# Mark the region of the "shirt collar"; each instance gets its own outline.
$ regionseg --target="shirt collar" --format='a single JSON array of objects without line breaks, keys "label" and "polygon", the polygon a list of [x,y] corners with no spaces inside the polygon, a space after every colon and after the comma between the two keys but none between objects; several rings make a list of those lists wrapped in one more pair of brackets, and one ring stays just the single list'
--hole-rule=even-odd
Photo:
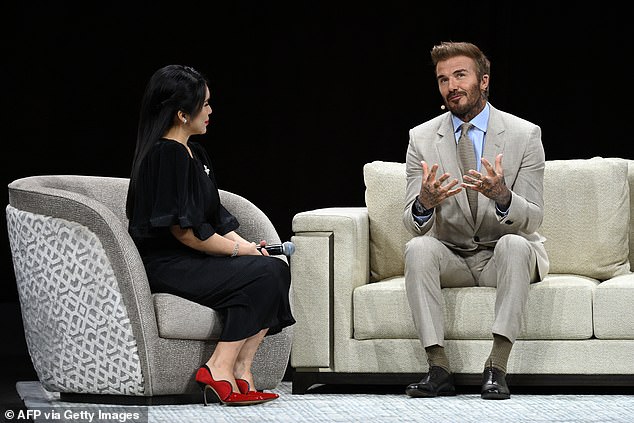
[{"label": "shirt collar", "polygon": [[[487,132],[488,123],[489,119],[490,109],[489,103],[487,102],[484,109],[476,116],[472,119],[469,123],[473,124],[476,128],[485,133]],[[459,119],[459,118],[452,114],[452,123],[456,133],[464,122]]]}]

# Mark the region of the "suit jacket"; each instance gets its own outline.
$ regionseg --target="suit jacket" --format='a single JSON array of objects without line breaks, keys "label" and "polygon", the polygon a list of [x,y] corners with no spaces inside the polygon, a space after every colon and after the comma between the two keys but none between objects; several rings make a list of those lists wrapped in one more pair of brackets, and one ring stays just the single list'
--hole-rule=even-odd
[{"label": "suit jacket", "polygon": [[423,159],[430,166],[438,164],[437,178],[447,171],[451,176],[449,181],[456,177],[462,183],[462,179],[450,111],[410,129],[406,161],[407,188],[403,220],[408,231],[415,235],[426,235],[434,236],[453,250],[470,251],[482,246],[494,247],[499,239],[506,234],[518,234],[531,242],[537,254],[538,268],[541,279],[548,273],[548,259],[543,244],[545,240],[537,231],[543,221],[543,183],[545,160],[540,127],[525,120],[494,108],[491,104],[488,126],[484,141],[483,155],[494,167],[496,155],[503,153],[502,164],[506,184],[512,193],[511,205],[505,218],[500,218],[496,212],[494,201],[479,193],[477,215],[474,222],[469,206],[465,189],[436,206],[432,217],[420,226],[412,216],[412,205],[421,188]]}]

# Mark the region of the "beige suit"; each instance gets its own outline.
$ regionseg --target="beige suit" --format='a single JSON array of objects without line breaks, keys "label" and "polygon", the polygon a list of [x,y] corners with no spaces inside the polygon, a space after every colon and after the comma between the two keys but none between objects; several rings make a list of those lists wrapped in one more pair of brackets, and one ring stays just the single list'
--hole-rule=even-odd
[{"label": "beige suit", "polygon": [[502,164],[506,184],[513,193],[507,216],[500,218],[496,212],[494,201],[479,193],[475,223],[471,214],[465,190],[436,206],[432,217],[422,225],[418,224],[412,215],[412,205],[421,188],[423,159],[430,166],[438,164],[437,178],[445,172],[462,182],[462,177],[456,151],[456,142],[450,113],[445,113],[410,130],[410,138],[406,160],[407,188],[403,220],[407,229],[416,236],[407,244],[405,252],[405,272],[407,293],[416,326],[424,347],[436,344],[443,345],[444,341],[441,287],[480,286],[497,286],[496,314],[492,332],[505,336],[514,342],[518,333],[530,283],[543,278],[548,272],[548,259],[543,244],[544,239],[537,231],[543,219],[543,179],[545,160],[540,127],[490,106],[489,122],[484,141],[483,156],[494,166],[497,154],[503,153]]}]

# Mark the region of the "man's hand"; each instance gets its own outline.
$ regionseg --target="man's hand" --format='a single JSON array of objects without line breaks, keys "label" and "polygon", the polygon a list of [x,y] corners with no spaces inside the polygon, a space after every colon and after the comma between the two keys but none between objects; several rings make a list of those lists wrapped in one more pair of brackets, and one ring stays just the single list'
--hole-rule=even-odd
[{"label": "man's hand", "polygon": [[430,170],[426,162],[422,160],[423,177],[420,192],[418,198],[420,203],[427,209],[431,209],[446,199],[460,192],[462,188],[451,189],[460,182],[456,179],[443,186],[442,184],[450,178],[450,174],[445,173],[436,180],[436,174],[438,167],[437,163],[433,165]]},{"label": "man's hand", "polygon": [[511,198],[511,192],[505,184],[504,175],[502,164],[502,154],[497,154],[495,162],[495,169],[486,158],[482,157],[481,162],[486,171],[486,175],[474,170],[469,170],[467,174],[463,176],[464,182],[460,185],[467,189],[471,189],[481,193],[487,197],[493,199],[501,210],[506,210],[510,206]]}]

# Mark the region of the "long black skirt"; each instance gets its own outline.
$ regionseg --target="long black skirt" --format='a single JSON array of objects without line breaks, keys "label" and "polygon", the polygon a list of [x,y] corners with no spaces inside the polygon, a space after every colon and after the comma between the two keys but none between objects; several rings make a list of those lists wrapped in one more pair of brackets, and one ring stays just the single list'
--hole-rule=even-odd
[{"label": "long black skirt", "polygon": [[245,256],[231,257],[206,255],[195,252],[191,254],[157,255],[144,256],[143,259],[152,292],[170,293],[209,307],[220,313],[223,319],[223,329],[219,341],[238,341],[254,335],[263,329],[269,328],[267,335],[278,333],[285,327],[295,323],[289,303],[290,277],[289,265],[278,258],[267,256]]}]

